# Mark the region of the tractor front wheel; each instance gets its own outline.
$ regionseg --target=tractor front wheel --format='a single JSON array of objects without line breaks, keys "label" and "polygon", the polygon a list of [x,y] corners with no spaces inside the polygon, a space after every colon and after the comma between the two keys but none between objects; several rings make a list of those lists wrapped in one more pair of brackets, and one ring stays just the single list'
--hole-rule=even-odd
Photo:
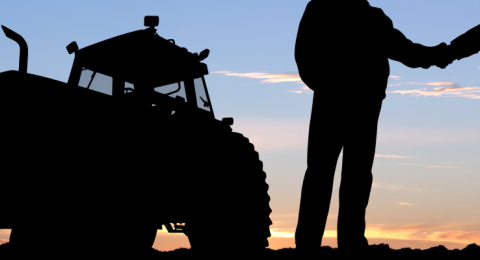
[{"label": "tractor front wheel", "polygon": [[249,140],[239,133],[231,132],[220,137],[216,136],[215,141],[209,140],[208,158],[201,159],[207,161],[214,159],[216,163],[209,164],[207,170],[198,173],[197,186],[196,193],[193,197],[193,203],[192,219],[186,223],[186,234],[190,241],[192,250],[213,252],[215,251],[248,252],[262,250],[268,247],[269,227],[272,223],[269,216],[271,212],[269,204],[268,186],[263,166],[258,154]]}]

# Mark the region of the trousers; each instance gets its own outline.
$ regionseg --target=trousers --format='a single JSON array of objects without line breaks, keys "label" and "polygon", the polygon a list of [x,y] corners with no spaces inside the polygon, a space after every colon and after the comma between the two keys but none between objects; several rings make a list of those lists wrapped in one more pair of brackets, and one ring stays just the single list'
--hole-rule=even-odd
[{"label": "trousers", "polygon": [[368,247],[368,242],[365,236],[365,216],[373,180],[372,169],[375,154],[378,120],[383,100],[355,97],[340,99],[334,99],[314,94],[309,133],[307,162],[308,166],[303,181],[298,221],[295,236],[295,241],[297,248],[304,247],[315,248],[320,247],[322,240],[329,211],[333,186],[334,175],[338,159],[343,148],[343,158],[339,196],[339,207],[337,227],[337,239],[339,249]]}]

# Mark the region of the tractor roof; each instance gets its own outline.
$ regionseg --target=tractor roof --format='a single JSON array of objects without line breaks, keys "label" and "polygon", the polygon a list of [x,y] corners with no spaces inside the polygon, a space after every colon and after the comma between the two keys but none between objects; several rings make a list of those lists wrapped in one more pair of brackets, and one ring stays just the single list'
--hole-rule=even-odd
[{"label": "tractor roof", "polygon": [[198,55],[190,53],[187,49],[175,45],[173,41],[164,39],[157,34],[153,28],[135,31],[105,40],[81,49],[76,52],[76,62],[80,62],[81,66],[86,68],[109,76],[123,78],[124,80],[133,84],[146,84],[154,86],[160,86],[177,82],[190,78],[196,78],[208,74],[208,70],[206,64],[200,62]]}]

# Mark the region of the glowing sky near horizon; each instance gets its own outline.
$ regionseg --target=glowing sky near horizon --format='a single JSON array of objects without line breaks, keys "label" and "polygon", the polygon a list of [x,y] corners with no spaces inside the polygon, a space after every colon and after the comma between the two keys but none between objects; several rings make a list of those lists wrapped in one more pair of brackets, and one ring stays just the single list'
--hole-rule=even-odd
[{"label": "glowing sky near horizon", "polygon": [[[29,72],[63,81],[68,79],[74,56],[68,54],[65,48],[71,41],[76,41],[80,48],[117,35],[143,28],[144,15],[160,15],[158,34],[195,53],[207,48],[212,52],[206,61],[211,74],[206,78],[216,118],[235,117],[233,129],[251,139],[263,162],[270,190],[273,224],[271,228],[273,236],[270,240],[271,248],[295,247],[293,236],[296,224],[301,186],[306,165],[306,152],[312,93],[299,78],[293,54],[298,25],[308,0],[261,0],[227,1],[223,0],[101,1],[19,1],[5,0],[0,3],[0,23],[21,34],[29,45]],[[371,244],[388,243],[393,248],[427,248],[441,244],[450,249],[462,248],[471,243],[480,243],[480,64],[480,54],[456,62],[443,70],[435,67],[428,69],[412,69],[390,60],[391,74],[380,118],[376,157],[373,170],[374,182],[367,212],[367,226],[366,235]],[[395,26],[414,42],[432,46],[451,40],[480,23],[480,2],[463,0],[370,0],[370,4],[383,10],[392,20]],[[18,46],[0,33],[0,72],[18,68]],[[341,172],[337,170],[333,197],[323,245],[336,246],[336,218],[338,210],[338,188]],[[185,235],[171,234],[159,231],[154,247],[160,250],[170,250],[181,247],[190,247]],[[338,85],[325,87],[356,88],[369,86],[362,78],[352,78],[347,74],[338,80]],[[227,229],[230,236],[247,231],[237,222]],[[9,230],[0,230],[0,244],[8,241]],[[347,69],[353,71],[363,64],[351,59]],[[41,238],[46,229],[32,230],[32,237]],[[341,10],[329,10],[325,13],[341,16]],[[326,76],[319,73],[319,81]]]}]

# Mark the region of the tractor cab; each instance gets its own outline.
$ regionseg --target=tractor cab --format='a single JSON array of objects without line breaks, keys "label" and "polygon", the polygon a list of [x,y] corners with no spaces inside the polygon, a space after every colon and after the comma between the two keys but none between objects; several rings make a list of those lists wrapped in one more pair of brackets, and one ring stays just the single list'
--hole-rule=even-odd
[{"label": "tractor cab", "polygon": [[156,106],[166,107],[172,111],[180,106],[199,111],[203,114],[214,117],[213,111],[204,76],[208,74],[207,64],[200,62],[208,57],[209,49],[204,50],[200,54],[190,53],[187,49],[177,46],[173,39],[164,39],[157,34],[155,28],[159,23],[159,16],[145,16],[145,23],[146,29],[135,31],[111,38],[86,47],[79,49],[75,41],[66,47],[69,53],[75,53],[75,57],[68,83],[72,86],[79,86],[111,95],[113,99],[127,100],[133,96],[138,102],[139,98],[143,106],[149,107]]}]

